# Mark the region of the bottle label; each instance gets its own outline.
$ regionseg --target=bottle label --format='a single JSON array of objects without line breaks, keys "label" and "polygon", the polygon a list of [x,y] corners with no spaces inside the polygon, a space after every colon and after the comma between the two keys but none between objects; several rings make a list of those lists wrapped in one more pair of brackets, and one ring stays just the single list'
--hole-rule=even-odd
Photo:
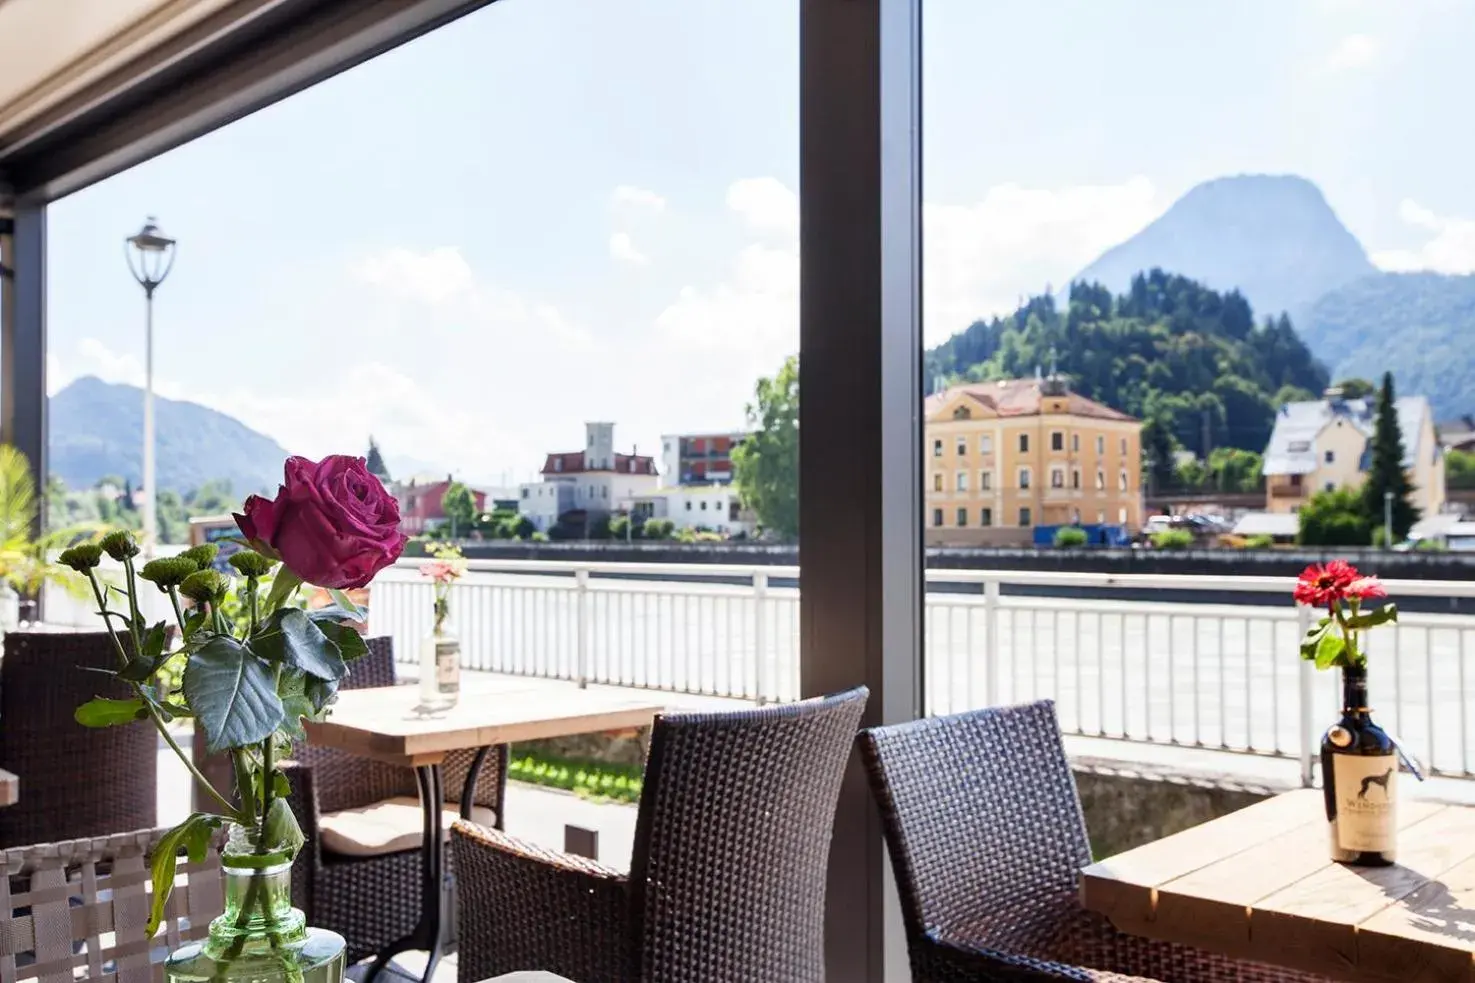
[{"label": "bottle label", "polygon": [[436,675],[437,683],[443,690],[456,687],[459,682],[459,667],[460,647],[458,641],[450,640],[437,640],[436,645]]},{"label": "bottle label", "polygon": [[1334,835],[1339,848],[1356,852],[1392,852],[1396,849],[1398,768],[1396,755],[1369,756],[1338,754],[1332,756],[1336,811]]}]

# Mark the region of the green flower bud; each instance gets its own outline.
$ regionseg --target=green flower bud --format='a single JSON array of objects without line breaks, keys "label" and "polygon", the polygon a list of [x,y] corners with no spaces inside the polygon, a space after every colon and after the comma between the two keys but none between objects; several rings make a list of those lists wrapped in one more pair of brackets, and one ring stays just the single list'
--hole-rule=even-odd
[{"label": "green flower bud", "polygon": [[212,570],[198,570],[188,575],[179,586],[180,593],[198,603],[217,603],[224,595],[229,585],[228,579],[217,571]]},{"label": "green flower bud", "polygon": [[195,570],[202,570],[210,568],[214,562],[218,553],[219,547],[214,544],[207,543],[192,547],[181,552],[177,556],[182,559],[186,559],[192,563]]},{"label": "green flower bud", "polygon": [[102,546],[96,543],[83,543],[64,550],[59,557],[59,563],[79,573],[84,573],[99,566],[101,557],[103,551]]},{"label": "green flower bud", "polygon": [[197,568],[192,561],[181,556],[154,559],[145,564],[139,573],[140,577],[156,584],[161,591],[166,591],[170,588],[180,586]]},{"label": "green flower bud", "polygon": [[116,530],[104,536],[100,542],[101,549],[115,560],[120,562],[139,555],[140,549],[130,532],[126,530]]},{"label": "green flower bud", "polygon": [[231,555],[228,559],[229,564],[245,577],[258,578],[267,575],[277,563],[260,553],[250,550],[242,550]]}]

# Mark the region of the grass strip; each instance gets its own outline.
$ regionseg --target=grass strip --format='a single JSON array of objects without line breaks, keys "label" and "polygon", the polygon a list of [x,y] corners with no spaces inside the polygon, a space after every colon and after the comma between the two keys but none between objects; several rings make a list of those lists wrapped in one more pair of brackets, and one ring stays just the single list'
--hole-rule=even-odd
[{"label": "grass strip", "polygon": [[643,769],[639,766],[583,761],[518,752],[514,749],[509,765],[509,780],[569,791],[591,800],[632,804],[638,802],[641,793]]}]

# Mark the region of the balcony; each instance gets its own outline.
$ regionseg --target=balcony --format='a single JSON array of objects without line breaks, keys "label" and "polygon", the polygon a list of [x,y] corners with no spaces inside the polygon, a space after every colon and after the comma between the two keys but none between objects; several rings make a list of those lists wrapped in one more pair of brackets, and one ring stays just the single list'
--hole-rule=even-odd
[{"label": "balcony", "polygon": [[1277,483],[1268,486],[1268,491],[1271,498],[1298,499],[1307,497],[1307,488],[1301,484]]}]

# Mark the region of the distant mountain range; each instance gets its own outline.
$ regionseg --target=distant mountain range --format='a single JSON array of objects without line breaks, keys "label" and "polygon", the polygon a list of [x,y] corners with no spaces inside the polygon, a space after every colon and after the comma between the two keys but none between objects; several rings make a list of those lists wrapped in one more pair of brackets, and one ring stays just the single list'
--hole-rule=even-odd
[{"label": "distant mountain range", "polygon": [[1376,271],[1359,240],[1343,225],[1316,185],[1302,177],[1249,175],[1220,178],[1195,186],[1145,229],[1109,250],[1074,277],[1073,282],[1100,282],[1116,293],[1126,290],[1135,274],[1157,268],[1193,278],[1220,291],[1238,289],[1250,303],[1259,321],[1286,311],[1298,333],[1336,379],[1361,375],[1375,380],[1390,369],[1401,393],[1427,395],[1440,419],[1475,411],[1475,277],[1429,273],[1399,274]]},{"label": "distant mountain range", "polygon": [[[159,488],[185,493],[213,479],[227,479],[237,494],[271,491],[280,483],[287,451],[277,442],[225,414],[199,404],[156,397],[157,463]],[[89,488],[105,476],[120,476],[137,485],[141,483],[142,431],[142,390],[131,385],[111,384],[90,376],[75,380],[49,399],[50,471],[72,488]]]}]

